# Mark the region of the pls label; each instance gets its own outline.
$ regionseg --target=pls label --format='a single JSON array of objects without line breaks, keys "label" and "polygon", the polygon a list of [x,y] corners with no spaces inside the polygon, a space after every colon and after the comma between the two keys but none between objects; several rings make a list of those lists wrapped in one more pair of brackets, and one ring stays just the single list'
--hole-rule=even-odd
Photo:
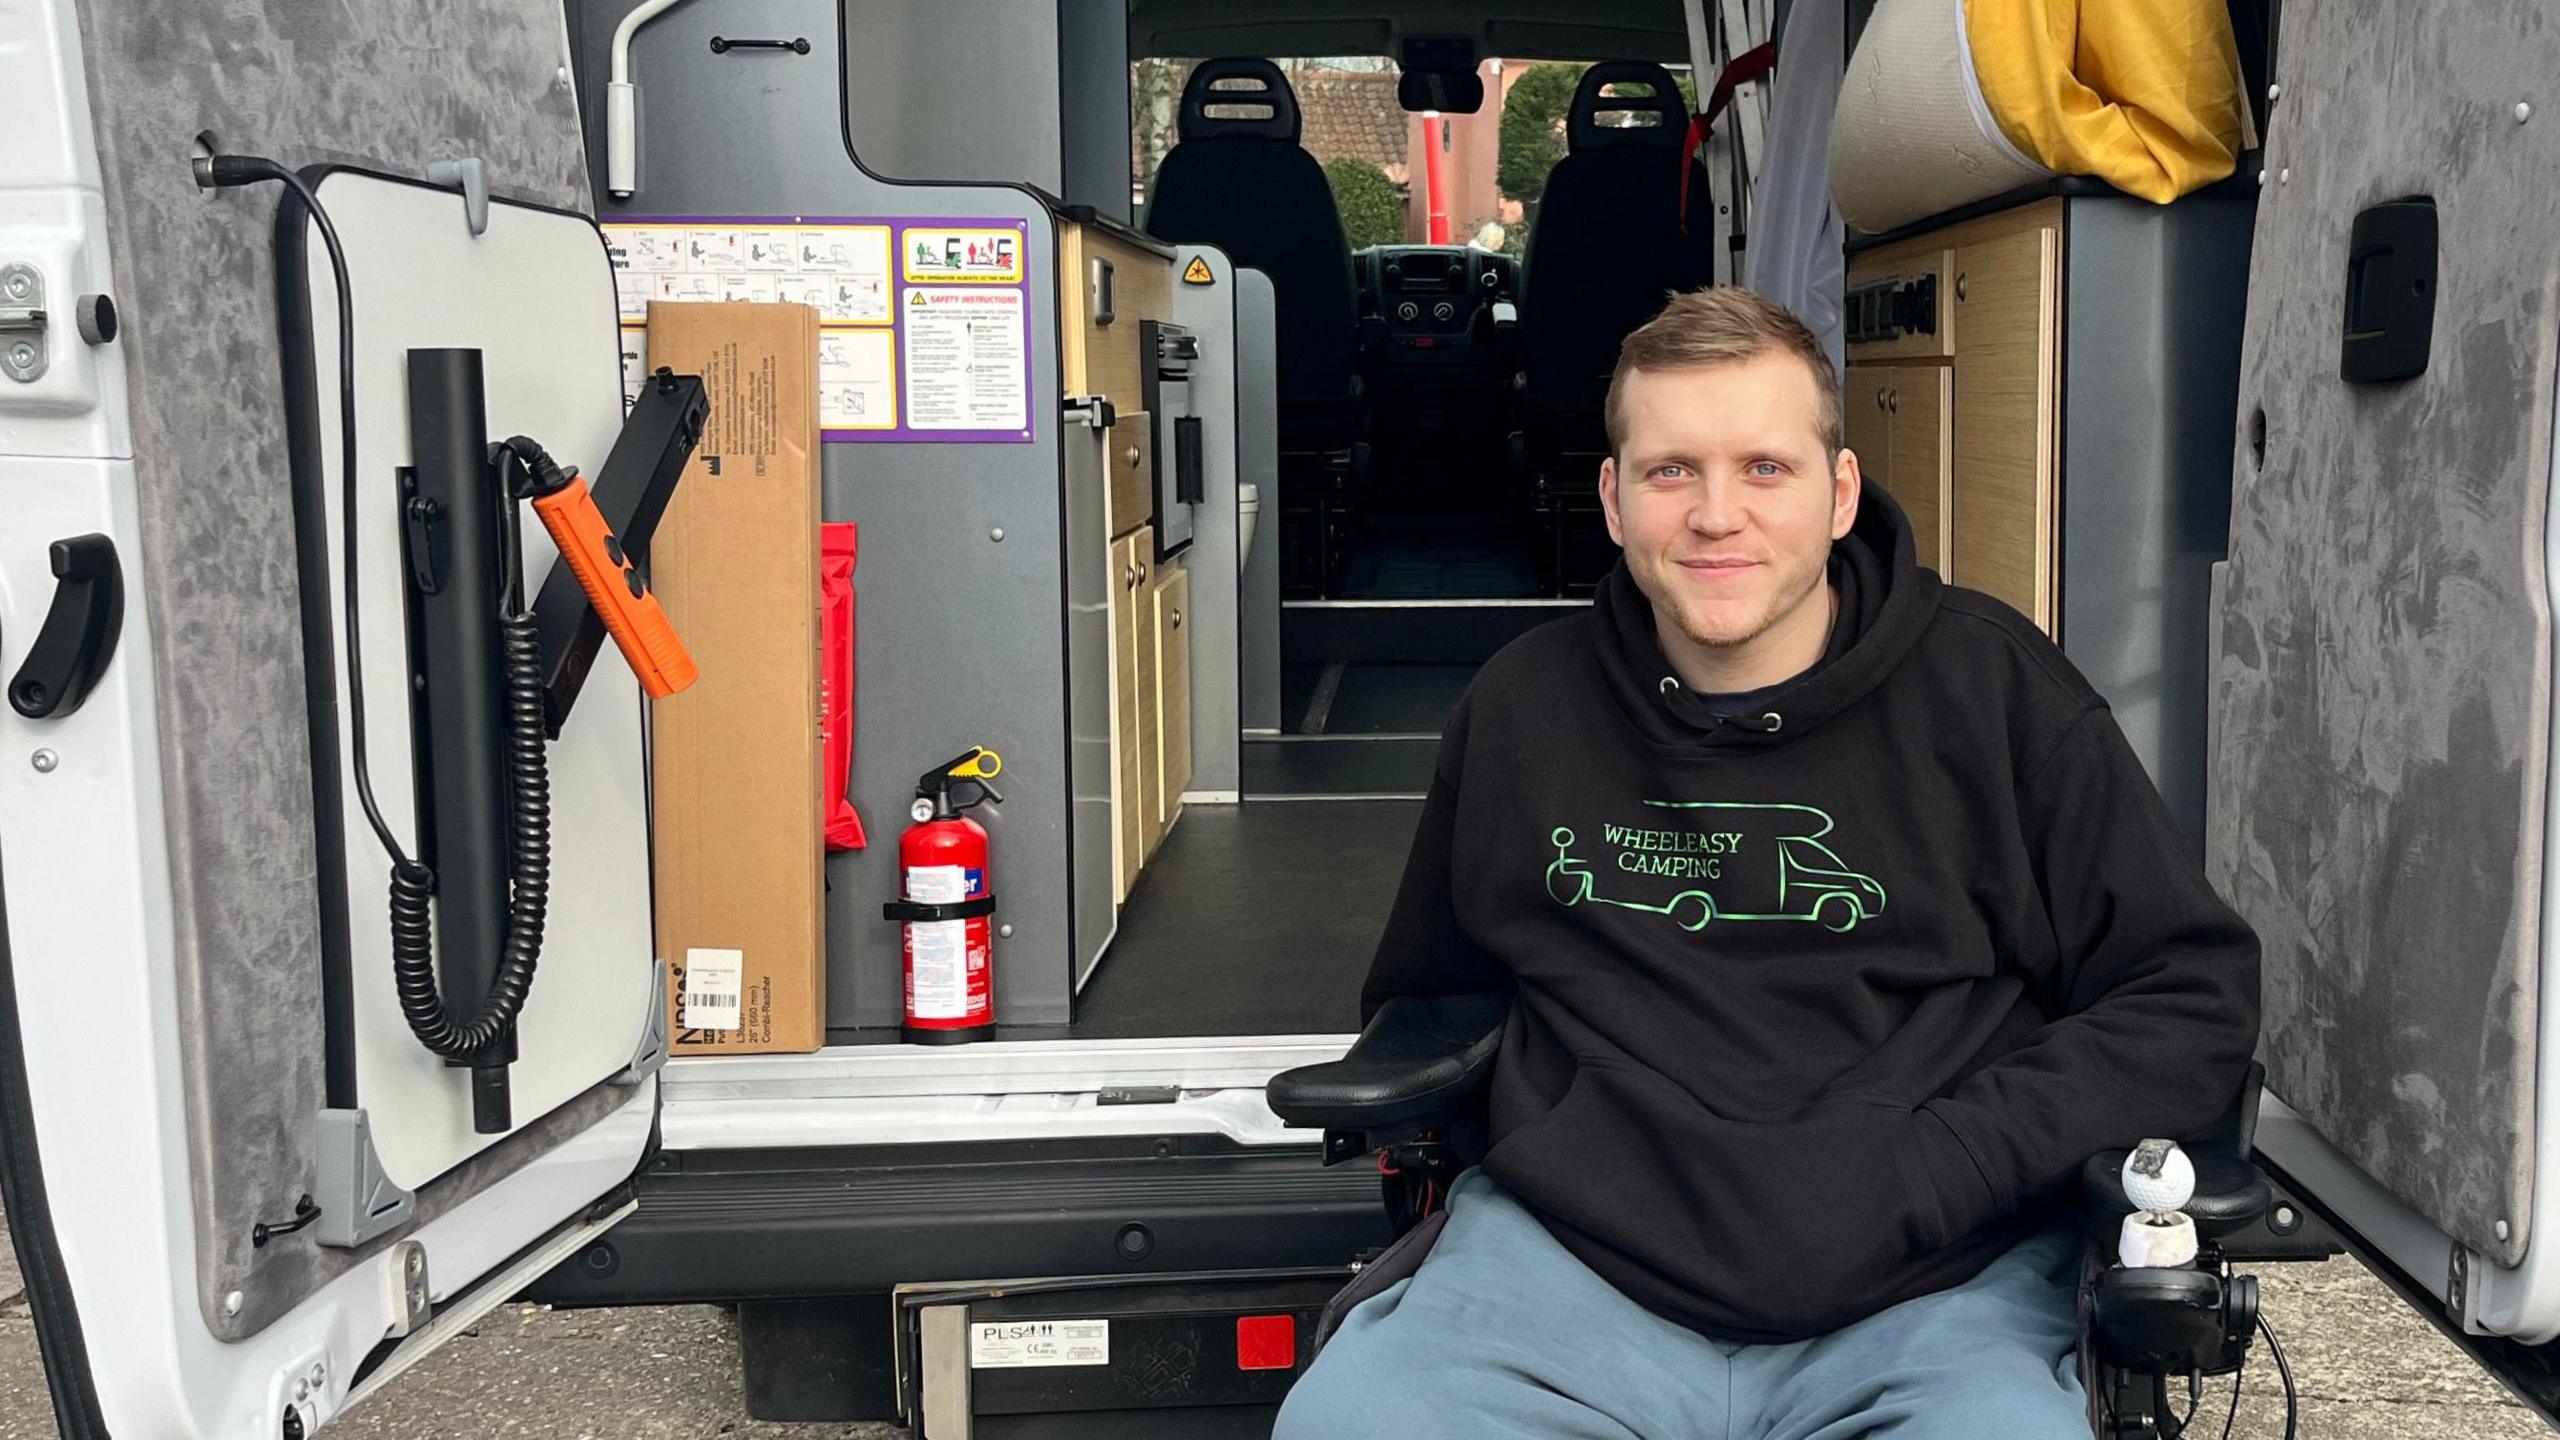
[{"label": "pls label", "polygon": [[971,1339],[971,1368],[1016,1368],[1107,1365],[1109,1361],[1109,1321],[1102,1318],[984,1322],[973,1324]]}]

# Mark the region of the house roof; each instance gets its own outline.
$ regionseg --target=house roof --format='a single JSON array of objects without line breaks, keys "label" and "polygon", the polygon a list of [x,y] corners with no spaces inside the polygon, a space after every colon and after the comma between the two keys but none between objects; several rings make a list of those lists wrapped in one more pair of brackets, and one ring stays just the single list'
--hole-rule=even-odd
[{"label": "house roof", "polygon": [[1301,144],[1319,163],[1345,156],[1365,160],[1399,175],[1407,164],[1409,120],[1397,97],[1397,75],[1390,71],[1299,70],[1290,76],[1303,116]]}]

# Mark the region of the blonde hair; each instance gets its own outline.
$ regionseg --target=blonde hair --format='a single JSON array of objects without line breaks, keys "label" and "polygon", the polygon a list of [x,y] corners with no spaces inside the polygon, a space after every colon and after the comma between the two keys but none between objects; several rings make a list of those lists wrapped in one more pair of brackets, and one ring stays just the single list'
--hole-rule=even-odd
[{"label": "blonde hair", "polygon": [[1624,445],[1623,390],[1631,373],[1703,368],[1750,360],[1772,352],[1796,356],[1810,369],[1817,388],[1817,428],[1827,452],[1835,456],[1842,446],[1842,415],[1837,373],[1821,342],[1789,309],[1737,285],[1673,293],[1661,312],[1628,335],[1622,343],[1607,392],[1604,419],[1613,455]]}]

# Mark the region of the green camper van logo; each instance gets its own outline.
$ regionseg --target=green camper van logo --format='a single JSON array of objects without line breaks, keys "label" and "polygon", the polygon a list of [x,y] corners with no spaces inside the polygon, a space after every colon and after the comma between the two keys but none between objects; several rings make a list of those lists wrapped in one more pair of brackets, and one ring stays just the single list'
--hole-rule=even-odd
[{"label": "green camper van logo", "polygon": [[1550,832],[1557,855],[1544,876],[1549,895],[1564,906],[1601,905],[1667,916],[1691,932],[1722,921],[1805,921],[1843,934],[1884,912],[1887,892],[1877,880],[1851,868],[1823,839],[1835,826],[1830,814],[1813,806],[1779,803],[1645,801],[1656,814],[1643,825],[1603,824],[1593,846],[1564,825]]}]

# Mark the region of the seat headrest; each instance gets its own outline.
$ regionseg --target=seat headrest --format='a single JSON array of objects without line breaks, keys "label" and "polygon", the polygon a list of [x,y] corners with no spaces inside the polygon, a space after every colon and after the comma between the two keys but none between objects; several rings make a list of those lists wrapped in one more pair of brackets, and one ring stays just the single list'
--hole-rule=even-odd
[{"label": "seat headrest", "polygon": [[[1676,148],[1683,142],[1689,117],[1676,84],[1667,69],[1653,62],[1609,61],[1592,64],[1582,77],[1568,115],[1568,149],[1575,153],[1610,147],[1651,147]],[[1603,125],[1600,116],[1619,113],[1653,117],[1650,124],[1640,119],[1633,125]],[[1650,87],[1650,95],[1604,95],[1606,88],[1636,84]]]},{"label": "seat headrest", "polygon": [[1301,112],[1293,91],[1276,64],[1257,57],[1228,57],[1201,61],[1190,74],[1181,101],[1178,136],[1182,142],[1248,139],[1298,143],[1301,132]]}]

